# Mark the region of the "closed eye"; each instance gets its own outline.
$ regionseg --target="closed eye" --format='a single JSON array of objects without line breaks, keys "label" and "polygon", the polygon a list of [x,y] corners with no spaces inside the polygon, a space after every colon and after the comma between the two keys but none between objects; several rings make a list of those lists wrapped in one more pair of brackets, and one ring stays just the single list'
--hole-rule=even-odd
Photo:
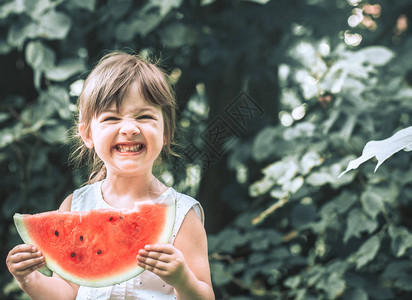
[{"label": "closed eye", "polygon": [[119,118],[112,116],[107,117],[103,118],[102,122],[103,120],[103,122],[108,121],[115,121],[119,120]]},{"label": "closed eye", "polygon": [[150,115],[141,115],[143,116],[139,116],[138,119],[154,119],[154,117]]}]

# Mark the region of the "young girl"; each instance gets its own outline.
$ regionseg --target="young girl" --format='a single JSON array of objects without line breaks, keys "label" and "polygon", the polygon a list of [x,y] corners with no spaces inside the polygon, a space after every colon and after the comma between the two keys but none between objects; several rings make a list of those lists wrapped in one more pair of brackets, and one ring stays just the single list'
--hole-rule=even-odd
[{"label": "young girl", "polygon": [[63,279],[55,274],[51,277],[44,276],[37,270],[45,265],[44,257],[36,247],[28,245],[18,245],[10,251],[6,262],[9,270],[24,291],[33,299],[100,299],[190,299],[214,299],[207,253],[207,242],[203,222],[203,210],[197,201],[162,184],[152,173],[152,168],[162,154],[171,153],[171,143],[174,132],[175,107],[174,96],[163,72],[154,65],[132,55],[121,52],[114,52],[102,58],[86,80],[79,101],[79,121],[77,125],[79,138],[82,142],[78,149],[78,157],[88,156],[93,161],[93,173],[89,184],[75,191],[64,200],[60,207],[60,211],[81,211],[102,208],[133,208],[135,202],[171,195],[176,199],[177,215],[170,244],[162,244],[148,245],[136,255],[136,263],[148,271],[128,281],[108,287],[94,288],[79,286]]}]

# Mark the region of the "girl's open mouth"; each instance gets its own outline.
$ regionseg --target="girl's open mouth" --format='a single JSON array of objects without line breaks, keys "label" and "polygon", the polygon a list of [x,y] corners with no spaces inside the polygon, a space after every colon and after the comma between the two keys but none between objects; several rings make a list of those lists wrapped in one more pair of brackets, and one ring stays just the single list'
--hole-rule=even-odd
[{"label": "girl's open mouth", "polygon": [[140,144],[133,144],[129,145],[123,144],[119,144],[114,147],[116,150],[122,153],[138,152],[143,149],[144,145],[145,144],[138,143]]}]

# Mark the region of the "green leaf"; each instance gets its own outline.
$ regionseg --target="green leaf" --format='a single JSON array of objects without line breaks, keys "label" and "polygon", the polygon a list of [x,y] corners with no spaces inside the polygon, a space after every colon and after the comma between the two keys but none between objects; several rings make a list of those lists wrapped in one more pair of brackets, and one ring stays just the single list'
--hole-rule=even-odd
[{"label": "green leaf", "polygon": [[58,126],[54,126],[45,128],[44,130],[40,132],[40,136],[44,139],[43,140],[50,144],[62,144],[67,143],[68,139],[68,129],[65,127],[67,126],[59,125]]},{"label": "green leaf", "polygon": [[260,251],[269,249],[271,245],[275,246],[281,243],[282,239],[282,235],[278,232],[274,230],[266,229],[259,229],[261,230],[256,230],[250,231],[245,234],[245,239],[246,239],[245,243],[250,245],[251,248],[255,251]]},{"label": "green leaf", "polygon": [[286,128],[283,134],[284,139],[287,140],[291,140],[300,138],[304,138],[311,137],[313,136],[316,129],[316,127],[313,123],[309,122],[302,122],[293,126]]},{"label": "green leaf", "polygon": [[271,0],[241,0],[243,1],[252,2],[264,5],[265,4],[269,2]]},{"label": "green leaf", "polygon": [[248,258],[248,264],[254,266],[261,264],[263,264],[267,259],[265,254],[264,256],[264,253],[257,252],[253,252]]},{"label": "green leaf", "polygon": [[382,210],[384,206],[383,197],[382,199],[382,194],[373,190],[373,187],[368,186],[368,187],[365,192],[362,193],[361,200],[363,211],[369,215],[370,217],[375,218]]},{"label": "green leaf", "polygon": [[178,48],[185,45],[191,45],[194,41],[194,37],[188,27],[181,23],[175,22],[165,27],[160,33],[161,38],[166,47],[171,48]]},{"label": "green leaf", "polygon": [[210,268],[211,266],[211,271],[213,274],[212,281],[213,279],[213,284],[218,287],[226,284],[230,282],[231,282],[231,274],[228,272],[223,264],[219,262],[212,262]]},{"label": "green leaf", "polygon": [[378,66],[382,66],[388,63],[394,56],[394,52],[386,47],[380,46],[370,46],[357,51],[355,55],[362,57],[363,60],[368,63],[372,65]]},{"label": "green leaf", "polygon": [[67,60],[63,60],[57,65],[45,70],[45,74],[48,79],[55,81],[63,81],[74,75],[79,73],[85,70],[86,68],[84,63],[83,60],[79,59],[65,59]]},{"label": "green leaf", "polygon": [[391,248],[394,254],[398,257],[399,257],[405,254],[406,250],[412,247],[412,234],[406,228],[402,227],[398,227],[390,226],[389,229],[389,235],[391,238]]},{"label": "green leaf", "polygon": [[71,7],[83,9],[87,10],[91,12],[95,11],[96,5],[96,0],[71,0],[66,3],[66,5],[68,5]]},{"label": "green leaf", "polygon": [[357,195],[345,190],[336,197],[329,201],[321,208],[320,212],[321,216],[326,218],[331,217],[335,217],[335,214],[343,214],[356,202],[358,198]]},{"label": "green leaf", "polygon": [[402,150],[408,151],[412,149],[412,126],[406,128],[399,131],[389,138],[383,140],[377,141],[371,141],[366,144],[360,157],[354,160],[350,161],[348,165],[346,170],[339,175],[339,177],[343,176],[346,173],[351,170],[358,168],[360,164],[361,164],[373,157],[377,158],[378,162],[375,168],[375,172],[382,163],[391,156],[396,153]]},{"label": "green leaf", "polygon": [[362,245],[354,255],[354,257],[356,265],[356,269],[359,269],[375,258],[376,255],[380,247],[380,241],[379,236],[375,235],[371,237],[364,243]]},{"label": "green leaf", "polygon": [[9,113],[1,112],[0,113],[0,123],[1,123],[7,120],[11,117]]},{"label": "green leaf", "polygon": [[71,19],[66,14],[52,10],[50,10],[39,18],[39,22],[38,35],[44,38],[49,39],[65,39],[71,27]]},{"label": "green leaf", "polygon": [[307,151],[303,156],[300,162],[300,167],[302,176],[303,175],[307,175],[314,167],[319,166],[324,162],[324,160],[317,152],[313,151]]},{"label": "green leaf", "polygon": [[366,232],[370,233],[374,231],[378,226],[377,220],[372,219],[360,210],[356,208],[350,211],[347,218],[347,228],[345,232],[343,240],[345,244],[351,237],[360,237],[362,232]]},{"label": "green leaf", "polygon": [[56,1],[50,0],[38,0],[34,1],[25,1],[26,9],[26,13],[32,17],[32,19],[36,20],[40,20],[40,19],[46,12],[50,10],[50,11],[55,9],[56,5],[58,5],[61,0]]},{"label": "green leaf", "polygon": [[262,161],[267,158],[276,153],[276,143],[275,141],[279,138],[280,132],[279,128],[273,127],[266,127],[259,131],[253,142],[252,147],[252,156],[257,162]]},{"label": "green leaf", "polygon": [[26,47],[25,51],[25,55],[26,61],[33,69],[38,70],[43,70],[48,69],[54,67],[55,55],[54,51],[40,41],[30,41]]},{"label": "green leaf", "polygon": [[7,40],[10,46],[16,47],[20,50],[23,46],[26,39],[36,37],[38,33],[38,26],[35,24],[31,22],[19,20],[19,21],[14,22],[9,29],[7,35]]},{"label": "green leaf", "polygon": [[144,37],[156,28],[164,18],[172,9],[180,6],[183,0],[154,0],[148,2],[139,10],[134,14],[130,21],[120,23],[116,30],[116,36],[119,40],[124,41],[129,41],[133,38],[136,33]]},{"label": "green leaf", "polygon": [[25,1],[21,0],[13,0],[15,1],[11,1],[0,6],[0,19],[4,19],[8,17],[9,15],[14,14],[20,14],[24,12],[25,10]]},{"label": "green leaf", "polygon": [[306,182],[311,185],[314,186],[322,186],[329,183],[334,181],[334,179],[330,173],[326,171],[324,172],[313,172],[307,177]]},{"label": "green leaf", "polygon": [[412,280],[412,276],[408,274],[403,274],[400,278],[396,280],[394,285],[400,289],[406,291],[412,291],[412,286],[411,284]]},{"label": "green leaf", "polygon": [[356,288],[348,291],[343,295],[343,300],[368,300],[369,298],[367,293],[364,289],[360,288]]},{"label": "green leaf", "polygon": [[296,289],[299,285],[301,282],[301,277],[297,276],[290,276],[284,281],[284,285],[290,289]]},{"label": "green leaf", "polygon": [[321,290],[323,290],[326,294],[328,299],[334,299],[343,294],[344,291],[346,287],[346,282],[340,277],[342,276],[337,273],[331,273],[316,284],[316,287]]},{"label": "green leaf", "polygon": [[294,177],[298,170],[298,164],[293,160],[288,157],[280,161],[278,161],[269,165],[262,170],[262,172],[265,176],[266,177],[271,179],[277,182],[280,180],[286,180],[282,177],[286,175],[288,180],[292,179]]},{"label": "green leaf", "polygon": [[49,47],[45,46],[42,42],[38,41],[32,41],[26,46],[25,53],[26,60],[29,65],[33,68],[34,74],[34,85],[38,91],[40,90],[41,78],[44,70],[54,67],[55,53]]},{"label": "green leaf", "polygon": [[383,273],[382,274],[382,278],[386,280],[392,280],[397,278],[404,273],[411,269],[412,265],[411,261],[409,260],[400,260],[398,261],[393,261],[387,264],[385,269]]},{"label": "green leaf", "polygon": [[230,253],[234,251],[237,247],[243,245],[247,243],[247,241],[246,237],[239,232],[239,230],[232,228],[228,228],[224,230],[219,234],[219,240],[220,244],[219,251],[226,253]]},{"label": "green leaf", "polygon": [[44,103],[44,105],[54,108],[54,110],[58,112],[59,115],[62,119],[67,120],[71,119],[74,111],[75,111],[75,105],[70,102],[70,97],[68,92],[66,89],[59,87],[51,87],[46,93],[42,93],[39,99],[39,103]]},{"label": "green leaf", "polygon": [[4,38],[0,38],[0,54],[3,55],[8,54],[13,48]]}]

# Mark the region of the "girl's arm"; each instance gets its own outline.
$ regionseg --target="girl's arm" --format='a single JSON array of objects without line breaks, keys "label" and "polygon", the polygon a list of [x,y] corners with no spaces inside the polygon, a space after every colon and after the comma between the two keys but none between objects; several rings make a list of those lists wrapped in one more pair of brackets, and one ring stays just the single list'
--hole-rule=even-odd
[{"label": "girl's arm", "polygon": [[203,226],[193,209],[191,209],[185,218],[178,233],[173,246],[168,244],[163,244],[149,245],[139,252],[139,265],[151,271],[160,277],[166,282],[174,287],[178,300],[211,300],[215,299],[211,281],[208,257],[207,242],[206,234]]},{"label": "girl's arm", "polygon": [[58,276],[54,274],[53,277],[49,277],[42,274],[38,271],[36,271],[31,274],[31,279],[23,283],[19,282],[19,285],[24,292],[33,300],[48,300],[46,299],[55,300],[71,300],[76,298],[77,294],[78,286],[74,284],[68,282]]},{"label": "girl's arm", "polygon": [[[10,272],[17,280],[21,289],[33,300],[45,300],[49,299],[53,300],[64,299],[75,299],[76,297],[79,286],[71,283],[54,274],[52,278],[44,275],[38,271],[39,267],[44,267],[44,259],[36,247],[23,244],[17,246],[10,251],[6,261],[8,267]],[[72,197],[71,195],[63,201],[60,210],[65,211],[70,210]]]}]

